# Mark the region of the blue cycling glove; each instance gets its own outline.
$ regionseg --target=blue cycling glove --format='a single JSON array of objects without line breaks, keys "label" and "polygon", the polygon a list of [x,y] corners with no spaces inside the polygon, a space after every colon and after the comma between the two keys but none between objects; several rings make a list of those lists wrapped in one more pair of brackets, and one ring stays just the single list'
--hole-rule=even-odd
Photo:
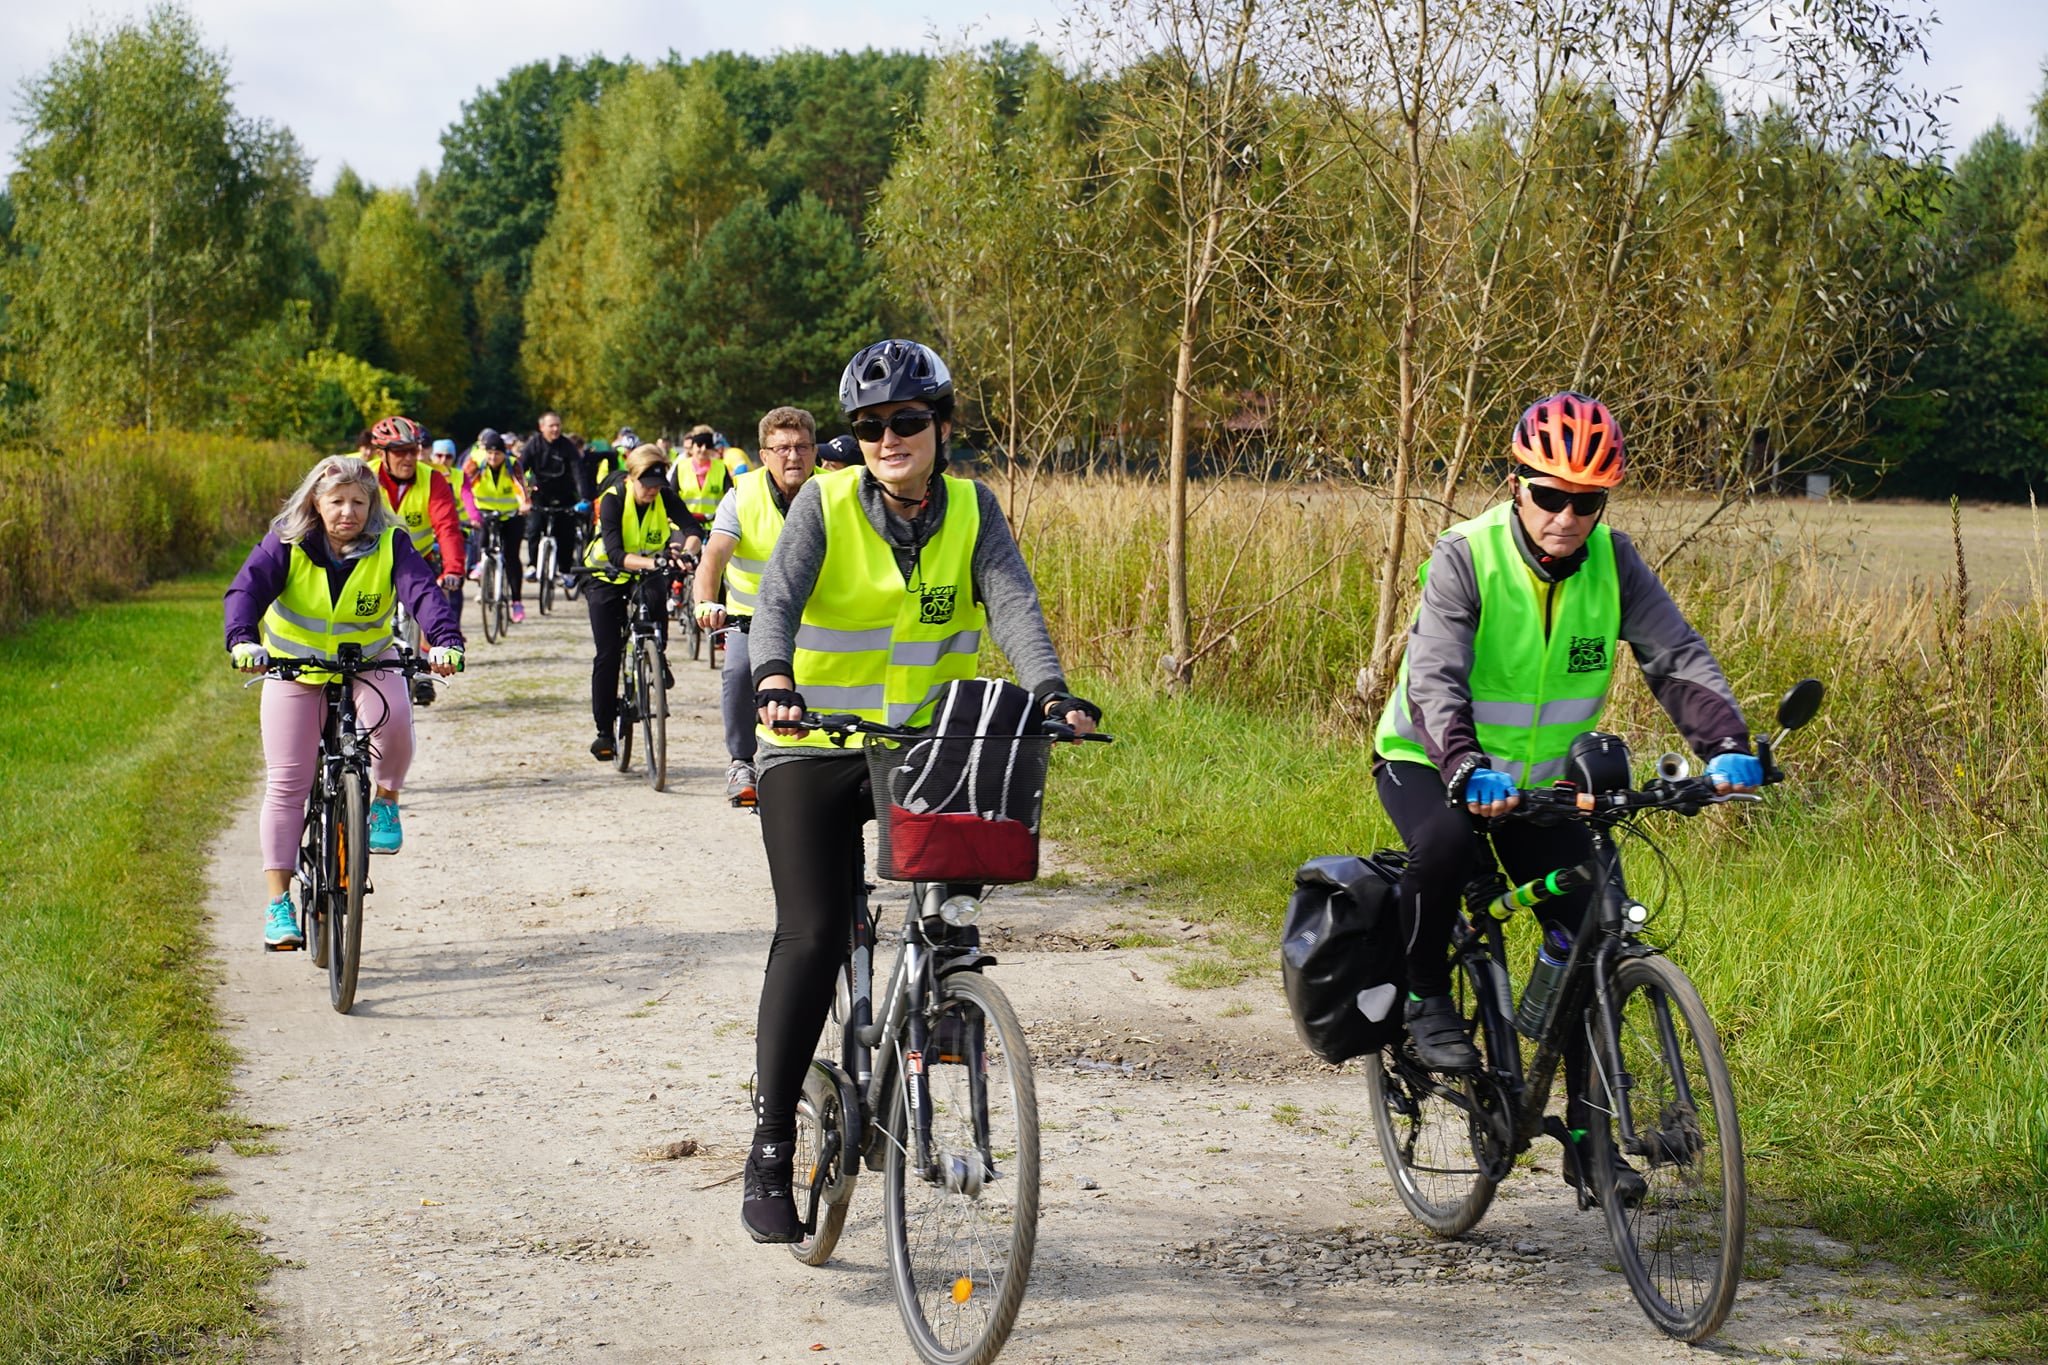
[{"label": "blue cycling glove", "polygon": [[1706,776],[1715,786],[1756,787],[1762,785],[1763,773],[1760,759],[1752,755],[1736,753],[1724,753],[1711,760],[1706,769]]},{"label": "blue cycling glove", "polygon": [[1475,803],[1483,806],[1498,801],[1504,801],[1515,794],[1515,783],[1508,773],[1480,766],[1469,773],[1464,783],[1463,798],[1468,803]]},{"label": "blue cycling glove", "polygon": [[592,504],[586,500],[580,500],[574,506],[574,511],[580,514],[587,513],[590,509]]}]

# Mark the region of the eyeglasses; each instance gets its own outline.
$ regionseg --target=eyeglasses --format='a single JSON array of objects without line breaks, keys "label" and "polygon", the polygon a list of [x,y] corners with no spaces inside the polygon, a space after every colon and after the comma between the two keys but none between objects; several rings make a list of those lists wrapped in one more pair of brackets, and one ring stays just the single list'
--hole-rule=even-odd
[{"label": "eyeglasses", "polygon": [[789,445],[762,446],[762,454],[774,454],[785,457],[800,455],[815,449],[814,444],[806,442]]},{"label": "eyeglasses", "polygon": [[1543,511],[1554,514],[1561,513],[1568,507],[1580,518],[1588,518],[1598,515],[1606,506],[1608,495],[1606,489],[1575,493],[1523,480],[1524,486],[1533,502]]},{"label": "eyeglasses", "polygon": [[909,438],[926,430],[935,420],[936,414],[929,410],[912,410],[898,410],[888,418],[870,417],[858,419],[851,424],[852,433],[862,444],[877,444],[882,440],[885,429],[902,438]]}]

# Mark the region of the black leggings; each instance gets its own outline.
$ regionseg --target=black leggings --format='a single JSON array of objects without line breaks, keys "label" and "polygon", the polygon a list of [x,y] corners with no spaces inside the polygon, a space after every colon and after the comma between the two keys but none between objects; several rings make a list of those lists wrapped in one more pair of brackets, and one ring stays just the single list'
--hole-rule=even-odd
[{"label": "black leggings", "polygon": [[867,769],[862,755],[787,759],[764,770],[757,784],[759,818],[776,902],[776,927],[768,958],[757,1020],[756,1143],[794,1141],[796,1104],[834,994],[836,975],[847,954],[856,899],[855,879],[863,866],[862,825],[873,813],[865,788]]},{"label": "black leggings", "polygon": [[[1489,870],[1494,857],[1515,884],[1584,861],[1591,856],[1591,836],[1577,822],[1545,827],[1518,820],[1496,822],[1491,830],[1464,808],[1448,805],[1441,773],[1433,766],[1405,761],[1381,761],[1374,766],[1378,794],[1411,857],[1400,883],[1399,907],[1405,943],[1408,989],[1417,996],[1450,994],[1449,948],[1453,923],[1469,880]],[[1537,912],[1545,926],[1559,925],[1576,935],[1592,892],[1582,890],[1543,904]],[[1583,1088],[1586,1054],[1582,1037],[1565,1048],[1568,1089],[1574,1098],[1567,1112],[1568,1125],[1585,1127],[1579,1095]],[[1484,841],[1491,840],[1493,859],[1488,857]]]},{"label": "black leggings", "polygon": [[[635,584],[613,584],[594,578],[586,579],[585,598],[593,636],[594,653],[591,676],[591,709],[598,734],[612,737],[616,734],[619,675],[625,650]],[[667,624],[664,610],[657,626],[658,641],[665,653]],[[643,585],[651,580],[641,579],[636,581]]]}]

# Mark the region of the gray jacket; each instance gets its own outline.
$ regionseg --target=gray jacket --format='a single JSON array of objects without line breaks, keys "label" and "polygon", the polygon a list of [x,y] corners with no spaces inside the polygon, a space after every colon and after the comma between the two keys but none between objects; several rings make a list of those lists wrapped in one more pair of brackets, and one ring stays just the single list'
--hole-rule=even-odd
[{"label": "gray jacket", "polygon": [[[1627,535],[1615,530],[1612,537],[1620,594],[1620,638],[1630,645],[1650,690],[1696,753],[1708,759],[1723,753],[1749,751],[1749,734],[1730,686],[1703,638],[1692,628]],[[1407,639],[1408,705],[1422,747],[1447,780],[1471,759],[1486,760],[1476,735],[1469,682],[1481,604],[1470,544],[1463,536],[1445,535],[1436,542],[1416,619]],[[1516,518],[1511,518],[1523,557],[1546,578],[1553,576],[1535,558]]]},{"label": "gray jacket", "polygon": [[[980,528],[972,559],[972,589],[975,600],[986,607],[989,631],[1019,680],[1039,699],[1067,690],[1060,663],[1046,627],[1035,586],[993,491],[972,483],[979,502]],[[816,484],[808,482],[793,498],[762,583],[749,634],[754,686],[771,675],[792,675],[795,633],[825,557],[827,537]],[[908,584],[918,553],[944,521],[948,486],[935,475],[930,500],[914,519],[905,519],[891,511],[871,474],[860,473],[860,502],[871,526],[890,545]],[[762,751],[763,763],[790,756],[833,756],[840,750],[806,747]]]}]

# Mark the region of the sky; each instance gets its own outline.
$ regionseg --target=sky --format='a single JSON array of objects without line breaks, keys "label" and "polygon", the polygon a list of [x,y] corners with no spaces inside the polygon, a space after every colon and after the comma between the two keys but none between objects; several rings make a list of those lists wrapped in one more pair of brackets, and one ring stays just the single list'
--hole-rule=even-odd
[{"label": "sky", "polygon": [[[527,60],[593,53],[655,59],[672,49],[688,58],[724,48],[766,54],[794,48],[931,48],[934,33],[953,43],[971,28],[973,39],[1053,40],[1061,7],[1057,0],[747,0],[347,0],[185,0],[211,47],[227,50],[241,111],[289,127],[315,162],[314,184],[324,190],[344,162],[376,185],[406,184],[439,164],[439,133],[459,116],[462,102]],[[1915,74],[1921,84],[1953,95],[1946,108],[1952,146],[1959,150],[1998,119],[2024,130],[2048,54],[2048,4],[2040,0],[1938,0],[1928,66]],[[14,170],[21,84],[47,68],[73,28],[141,13],[140,0],[8,0],[0,15],[0,175]],[[402,65],[420,74],[414,94],[394,100],[386,73]]]}]

